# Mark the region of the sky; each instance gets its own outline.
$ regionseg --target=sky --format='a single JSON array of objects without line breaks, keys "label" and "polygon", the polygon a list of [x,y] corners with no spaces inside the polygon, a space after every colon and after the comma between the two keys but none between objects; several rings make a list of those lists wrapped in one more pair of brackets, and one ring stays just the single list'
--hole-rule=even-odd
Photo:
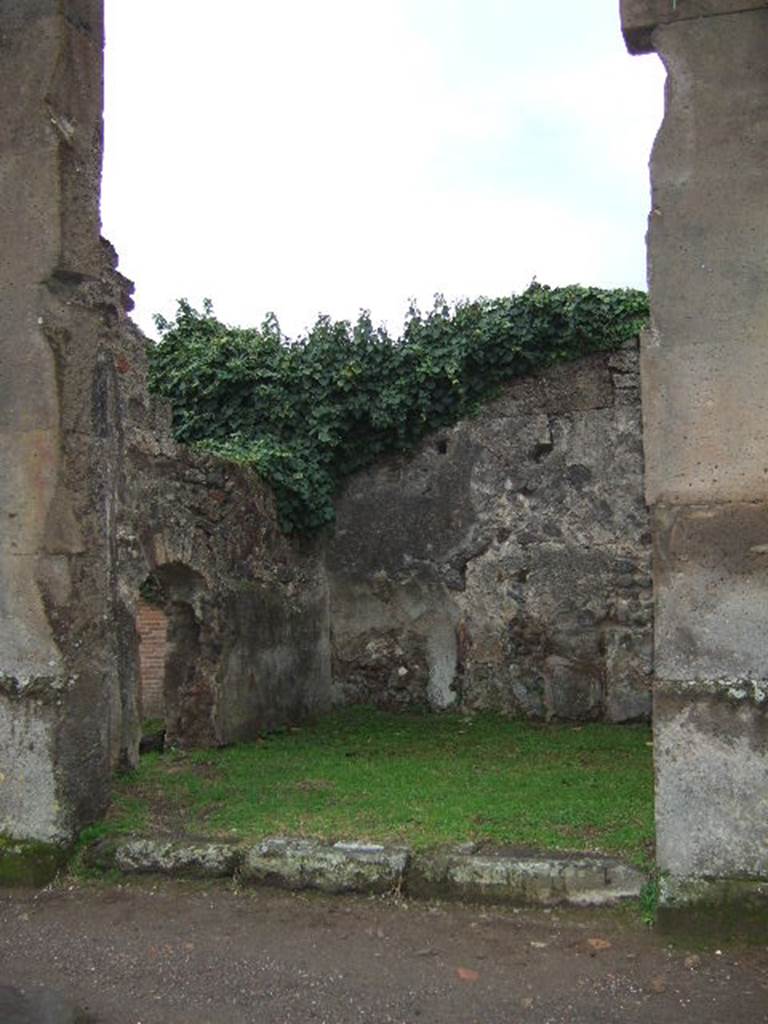
[{"label": "sky", "polygon": [[306,331],[320,313],[354,319],[362,307],[397,333],[410,299],[428,307],[437,292],[451,300],[516,293],[531,282],[644,287],[649,152],[663,113],[663,71],[657,57],[629,57],[623,45],[615,0],[220,0],[105,0],[107,22],[103,233],[118,247],[121,271],[137,283],[135,320],[154,337],[153,313],[171,316],[180,297],[197,305],[210,296],[220,320],[256,325],[272,310],[290,336]]}]

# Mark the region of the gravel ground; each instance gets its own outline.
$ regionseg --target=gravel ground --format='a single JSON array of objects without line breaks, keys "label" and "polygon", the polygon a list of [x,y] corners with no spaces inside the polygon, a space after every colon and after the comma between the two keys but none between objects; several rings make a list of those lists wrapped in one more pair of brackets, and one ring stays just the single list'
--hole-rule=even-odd
[{"label": "gravel ground", "polygon": [[361,899],[307,897],[260,890],[239,893],[224,885],[139,881],[118,885],[68,883],[39,892],[0,892],[0,983],[33,991],[50,987],[87,1010],[91,1019],[105,1024],[365,1024],[582,1024],[638,1022],[658,1024],[757,1024],[768,1021],[768,947],[697,951],[672,946],[644,927],[630,911],[519,911]]}]

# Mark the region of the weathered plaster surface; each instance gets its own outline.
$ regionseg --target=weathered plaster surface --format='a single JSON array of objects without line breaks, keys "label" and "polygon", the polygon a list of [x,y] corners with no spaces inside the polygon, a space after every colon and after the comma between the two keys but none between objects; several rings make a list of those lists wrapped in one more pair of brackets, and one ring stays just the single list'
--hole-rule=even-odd
[{"label": "weathered plaster surface", "polygon": [[411,457],[390,459],[354,477],[338,502],[336,532],[328,551],[335,697],[341,701],[367,701],[393,707],[419,702],[434,707],[494,708],[534,718],[623,720],[647,717],[650,710],[651,633],[650,534],[643,498],[637,355],[633,347],[612,355],[593,357],[514,384],[475,418],[429,437]]},{"label": "weathered plaster surface", "polygon": [[[53,716],[39,704],[29,699],[22,699],[0,686],[0,748],[4,751],[2,768],[0,775],[0,836],[17,834],[20,821],[24,823],[26,838],[47,841],[59,837],[60,827],[56,779],[53,768],[54,747],[53,728]],[[29,792],[35,795],[35,801],[28,800]]]},{"label": "weathered plaster surface", "polygon": [[656,674],[663,680],[713,679],[734,676],[759,680],[768,677],[767,649],[768,625],[766,602],[768,598],[768,505],[760,503],[735,503],[724,505],[657,506],[654,516],[654,579],[657,590],[656,613]]},{"label": "weathered plaster surface", "polygon": [[768,417],[761,414],[768,385],[768,274],[765,240],[768,235],[768,176],[765,172],[765,154],[768,150],[768,66],[765,61],[768,9],[735,15],[701,19],[659,28],[653,38],[668,70],[666,118],[655,144],[652,160],[652,206],[649,224],[649,277],[653,325],[641,349],[646,453],[646,485],[649,504],[751,501],[768,498]]},{"label": "weathered plaster surface", "polygon": [[622,24],[625,39],[631,53],[646,53],[654,50],[653,33],[659,25],[670,24],[696,19],[768,8],[768,0],[620,0]]},{"label": "weathered plaster surface", "polygon": [[768,876],[768,684],[756,684],[735,679],[701,684],[683,684],[658,680],[654,700],[657,789],[657,859],[660,868],[676,877],[760,877]]},{"label": "weathered plaster surface", "polygon": [[103,809],[108,795],[108,725],[114,668],[109,629],[110,525],[104,503],[115,478],[115,408],[105,406],[101,429],[86,418],[91,404],[82,402],[82,391],[90,388],[100,356],[100,315],[71,299],[74,282],[99,281],[104,262],[99,237],[98,199],[101,164],[101,4],[93,1],[0,4],[2,118],[0,122],[0,290],[4,299],[0,311],[0,566],[0,674],[5,679],[1,717],[5,741],[0,746],[0,828],[23,838],[45,839],[66,836],[76,820],[88,820]]},{"label": "weathered plaster surface", "polygon": [[649,224],[649,272],[652,324],[642,343],[641,362],[647,499],[652,508],[656,612],[654,710],[658,857],[674,891],[689,878],[768,877],[768,738],[764,681],[768,675],[768,418],[764,412],[768,378],[768,177],[765,158],[768,140],[768,4],[714,0],[673,4],[627,0],[621,5],[630,49],[656,50],[667,68],[666,113],[651,159],[652,203]]}]

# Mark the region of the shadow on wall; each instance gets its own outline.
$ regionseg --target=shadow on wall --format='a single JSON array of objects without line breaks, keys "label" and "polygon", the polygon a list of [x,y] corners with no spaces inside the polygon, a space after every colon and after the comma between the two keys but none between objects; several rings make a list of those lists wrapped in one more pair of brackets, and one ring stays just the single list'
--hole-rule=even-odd
[{"label": "shadow on wall", "polygon": [[214,742],[212,719],[215,705],[214,682],[216,659],[205,655],[218,647],[207,634],[203,609],[205,602],[205,581],[200,574],[178,562],[157,567],[145,580],[140,589],[141,599],[137,607],[137,630],[139,639],[140,691],[141,720],[163,719],[166,743],[172,745],[195,746]]},{"label": "shadow on wall", "polygon": [[158,567],[154,573],[164,596],[164,609],[168,621],[164,677],[162,689],[166,735],[166,741],[170,744],[196,745],[210,741],[212,730],[212,714],[214,705],[213,682],[211,678],[213,667],[203,655],[204,632],[202,609],[204,581],[200,575],[187,567],[177,563]]},{"label": "shadow on wall", "polygon": [[[330,673],[328,604],[325,586],[319,584],[313,561],[294,580],[293,569],[284,569],[284,580],[271,578],[230,579],[222,590],[214,586],[202,575],[179,561],[158,565],[142,583],[136,612],[137,662],[140,666],[140,692],[135,698],[142,721],[162,719],[166,744],[179,747],[217,746],[252,739],[272,729],[304,720],[330,707]],[[157,722],[152,722],[152,732],[160,732]]]}]

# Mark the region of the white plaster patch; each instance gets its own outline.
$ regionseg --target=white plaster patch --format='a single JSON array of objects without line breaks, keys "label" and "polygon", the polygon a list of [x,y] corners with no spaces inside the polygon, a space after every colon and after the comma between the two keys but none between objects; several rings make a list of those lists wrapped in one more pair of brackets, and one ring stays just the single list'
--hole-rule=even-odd
[{"label": "white plaster patch", "polygon": [[455,629],[449,621],[434,624],[427,638],[427,652],[429,664],[429,681],[427,687],[427,695],[430,706],[436,709],[445,709],[455,704],[457,700],[457,694],[453,687],[457,660],[457,650]]}]

